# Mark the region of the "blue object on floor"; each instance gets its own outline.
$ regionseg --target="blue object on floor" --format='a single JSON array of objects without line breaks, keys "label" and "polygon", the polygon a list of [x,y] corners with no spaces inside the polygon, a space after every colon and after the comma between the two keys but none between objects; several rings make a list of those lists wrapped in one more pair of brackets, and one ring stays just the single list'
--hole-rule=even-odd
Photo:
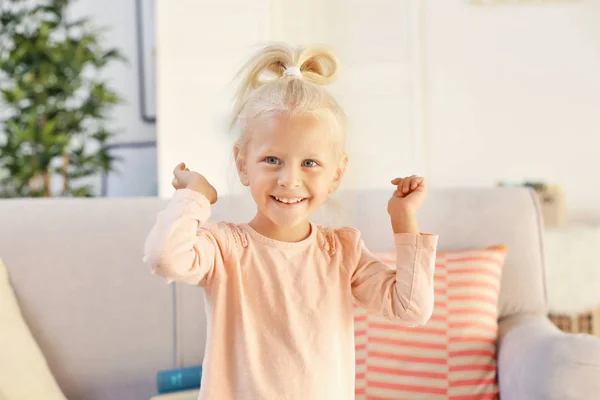
[{"label": "blue object on floor", "polygon": [[176,369],[162,370],[157,373],[157,390],[159,394],[169,393],[182,390],[195,389],[200,388],[202,373],[202,366],[192,366],[194,367],[178,368]]}]

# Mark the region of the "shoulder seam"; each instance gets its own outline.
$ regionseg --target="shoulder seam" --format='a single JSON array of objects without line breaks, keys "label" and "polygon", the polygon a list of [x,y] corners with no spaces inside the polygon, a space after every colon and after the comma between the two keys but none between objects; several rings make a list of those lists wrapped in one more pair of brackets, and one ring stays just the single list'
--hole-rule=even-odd
[{"label": "shoulder seam", "polygon": [[222,222],[227,228],[235,245],[236,249],[244,248],[248,246],[248,239],[245,232],[235,224],[227,222]]},{"label": "shoulder seam", "polygon": [[330,255],[328,256],[333,256],[337,251],[337,247],[335,231],[337,231],[333,228],[321,225],[317,225],[320,233],[320,239],[321,243],[320,244],[323,249]]},{"label": "shoulder seam", "polygon": [[[360,231],[353,227],[345,226],[335,229],[335,230],[338,234],[347,235],[351,234],[355,234],[358,236],[358,240],[359,246],[362,239],[360,237]],[[353,274],[354,270],[353,272],[347,264],[346,266],[346,261],[347,261],[343,256],[346,252],[347,251],[342,251],[342,258],[341,262],[342,266],[349,274]]]}]

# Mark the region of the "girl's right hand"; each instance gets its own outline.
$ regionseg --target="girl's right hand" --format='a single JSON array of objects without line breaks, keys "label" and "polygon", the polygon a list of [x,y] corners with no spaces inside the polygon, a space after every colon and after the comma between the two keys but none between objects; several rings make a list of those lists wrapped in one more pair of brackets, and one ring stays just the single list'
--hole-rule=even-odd
[{"label": "girl's right hand", "polygon": [[206,179],[206,178],[197,172],[189,170],[184,163],[179,163],[173,171],[174,177],[172,181],[172,186],[176,189],[182,189],[186,188],[197,191],[205,196],[212,205],[217,201],[217,193],[215,189]]}]

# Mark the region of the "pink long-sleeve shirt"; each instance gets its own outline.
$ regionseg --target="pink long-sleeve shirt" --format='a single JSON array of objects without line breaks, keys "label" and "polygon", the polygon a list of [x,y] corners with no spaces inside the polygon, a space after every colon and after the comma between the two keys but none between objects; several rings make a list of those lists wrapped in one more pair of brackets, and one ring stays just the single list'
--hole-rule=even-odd
[{"label": "pink long-sleeve shirt", "polygon": [[437,235],[415,234],[394,234],[397,262],[396,270],[385,265],[365,248],[359,232],[352,228],[331,229],[311,223],[310,236],[299,242],[281,242],[263,236],[246,224],[210,223],[210,203],[203,195],[188,189],[177,190],[166,209],[159,213],[156,223],[146,241],[144,258],[154,274],[161,276],[169,283],[174,281],[204,287],[208,326],[200,399],[205,400],[350,400],[354,398],[355,355],[354,351],[353,302],[379,315],[398,320],[407,325],[424,324],[433,311],[433,278],[437,239]]}]

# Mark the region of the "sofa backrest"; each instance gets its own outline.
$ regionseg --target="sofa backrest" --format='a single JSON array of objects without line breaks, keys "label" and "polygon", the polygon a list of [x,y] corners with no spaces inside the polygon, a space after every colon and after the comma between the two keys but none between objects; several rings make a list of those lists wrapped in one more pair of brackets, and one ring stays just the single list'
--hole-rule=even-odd
[{"label": "sofa backrest", "polygon": [[[160,210],[167,206],[168,199],[136,198],[60,199],[17,199],[0,201],[0,255],[9,269],[10,277],[25,318],[66,396],[72,400],[118,399],[123,400],[149,398],[155,391],[155,375],[158,370],[201,363],[204,353],[206,323],[202,288],[168,284],[149,273],[142,261],[144,241]],[[539,213],[535,196],[527,189],[434,189],[419,216],[421,230],[439,234],[439,250],[465,249],[504,244],[509,248],[503,276],[500,303],[500,318],[523,314],[544,314],[546,310]],[[351,225],[360,229],[367,246],[373,251],[393,249],[392,233],[386,209],[390,191],[341,191],[336,197],[337,205],[332,212],[315,215],[315,222],[337,225]],[[223,196],[213,208],[213,221],[247,222],[255,213],[255,206],[248,196]]]},{"label": "sofa backrest", "polygon": [[144,239],[155,220],[156,213],[166,205],[166,201],[155,199],[105,199],[17,199],[0,201],[0,255],[8,269],[10,279],[25,319],[66,397],[72,400],[118,399],[123,400],[149,399],[156,391],[155,375],[157,370],[174,366],[175,342],[174,323],[175,319],[173,287],[151,276],[142,262]]}]

